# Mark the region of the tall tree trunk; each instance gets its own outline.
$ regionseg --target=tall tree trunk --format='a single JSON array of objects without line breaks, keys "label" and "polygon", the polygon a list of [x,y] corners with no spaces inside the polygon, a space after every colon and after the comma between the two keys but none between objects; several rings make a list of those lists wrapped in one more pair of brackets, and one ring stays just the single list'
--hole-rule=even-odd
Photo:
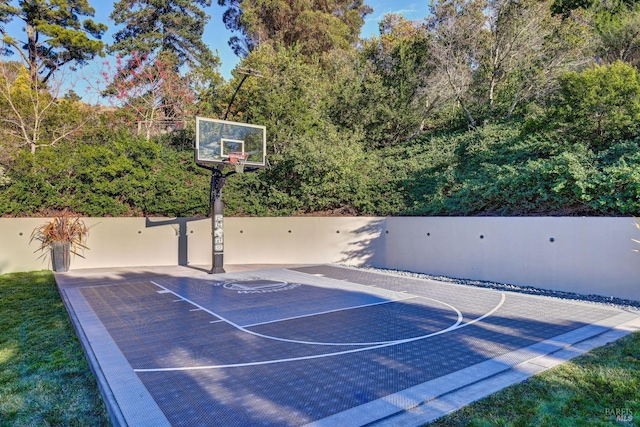
[{"label": "tall tree trunk", "polygon": [[34,90],[37,90],[38,82],[38,65],[37,38],[37,34],[34,27],[31,23],[27,23],[26,26],[27,40],[28,60],[28,64],[27,64],[29,71],[31,83]]},{"label": "tall tree trunk", "polygon": [[469,127],[473,129],[477,127],[477,124],[470,111],[466,106],[461,97],[458,97],[458,101],[463,109],[465,113]]}]

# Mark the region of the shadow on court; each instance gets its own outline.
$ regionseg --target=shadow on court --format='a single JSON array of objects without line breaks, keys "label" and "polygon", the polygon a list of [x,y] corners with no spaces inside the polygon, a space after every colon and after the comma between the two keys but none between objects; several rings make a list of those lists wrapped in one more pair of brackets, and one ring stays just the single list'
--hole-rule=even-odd
[{"label": "shadow on court", "polygon": [[[316,266],[293,269],[235,273],[218,276],[203,275],[193,270],[152,269],[136,272],[55,275],[98,380],[113,394],[106,398],[112,417],[133,424],[188,426],[193,425],[249,426],[362,425],[388,420],[406,410],[512,368],[517,365],[610,329],[614,318],[631,319],[618,309],[387,275],[331,266]],[[271,282],[251,289],[256,277],[268,277]]]}]

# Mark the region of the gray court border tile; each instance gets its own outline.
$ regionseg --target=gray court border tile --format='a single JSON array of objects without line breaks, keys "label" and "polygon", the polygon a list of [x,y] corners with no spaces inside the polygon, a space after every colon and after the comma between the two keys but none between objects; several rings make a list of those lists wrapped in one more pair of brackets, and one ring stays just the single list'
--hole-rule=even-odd
[{"label": "gray court border tile", "polygon": [[[79,288],[71,288],[64,291],[78,321],[76,330],[81,329],[80,339],[84,348],[90,359],[96,362],[95,370],[100,372],[99,379],[101,388],[108,391],[106,404],[109,408],[112,416],[112,422],[116,425],[128,425],[144,427],[157,427],[170,426],[169,422],[121,352],[87,302]],[[106,382],[100,381],[102,376],[106,377]]]}]

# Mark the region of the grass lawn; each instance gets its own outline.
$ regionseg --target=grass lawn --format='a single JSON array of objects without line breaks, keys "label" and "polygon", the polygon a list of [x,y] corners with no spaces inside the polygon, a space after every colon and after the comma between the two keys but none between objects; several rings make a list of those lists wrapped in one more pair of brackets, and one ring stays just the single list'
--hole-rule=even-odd
[{"label": "grass lawn", "polygon": [[478,426],[630,426],[640,426],[640,332],[636,332],[606,346],[601,347],[531,378],[522,383],[511,386],[436,421],[429,427]]},{"label": "grass lawn", "polygon": [[53,275],[49,271],[0,275],[0,426],[108,426],[110,422],[97,387],[56,287]]}]

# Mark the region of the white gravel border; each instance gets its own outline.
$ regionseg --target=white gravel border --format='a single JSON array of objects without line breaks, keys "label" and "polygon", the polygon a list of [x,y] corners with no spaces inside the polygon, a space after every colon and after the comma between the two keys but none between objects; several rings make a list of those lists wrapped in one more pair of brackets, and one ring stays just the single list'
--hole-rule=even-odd
[{"label": "white gravel border", "polygon": [[373,272],[389,274],[405,277],[438,281],[443,282],[478,287],[543,296],[567,300],[575,300],[613,307],[633,312],[640,312],[640,301],[626,299],[592,294],[586,295],[570,292],[543,289],[530,286],[523,286],[480,280],[455,278],[444,276],[436,276],[428,274],[400,270],[369,267],[360,267],[349,265],[342,266]]}]

